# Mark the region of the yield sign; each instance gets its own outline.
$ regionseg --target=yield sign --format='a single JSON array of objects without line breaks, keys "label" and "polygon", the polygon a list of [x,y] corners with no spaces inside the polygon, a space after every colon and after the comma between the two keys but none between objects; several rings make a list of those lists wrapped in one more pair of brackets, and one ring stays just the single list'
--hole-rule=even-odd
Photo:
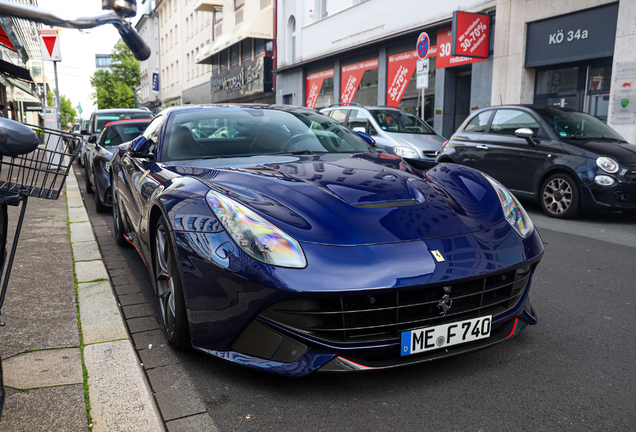
[{"label": "yield sign", "polygon": [[60,47],[58,30],[40,30],[40,35],[42,56],[43,60],[54,61],[61,61]]}]

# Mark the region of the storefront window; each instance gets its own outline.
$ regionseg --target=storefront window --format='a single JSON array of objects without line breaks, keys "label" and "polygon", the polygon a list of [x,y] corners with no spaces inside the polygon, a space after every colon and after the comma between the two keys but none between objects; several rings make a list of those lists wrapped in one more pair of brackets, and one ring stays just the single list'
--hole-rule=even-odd
[{"label": "storefront window", "polygon": [[310,108],[319,109],[329,106],[333,103],[334,91],[334,69],[323,71],[307,75],[306,80],[306,91],[307,99],[305,105]]},{"label": "storefront window", "polygon": [[229,50],[225,49],[220,52],[220,70],[223,71],[228,69],[228,51]]},{"label": "storefront window", "polygon": [[241,58],[242,62],[248,61],[251,60],[252,54],[252,40],[251,38],[247,38],[242,41],[241,42]]},{"label": "storefront window", "polygon": [[230,62],[232,67],[238,65],[239,63],[239,46],[238,44],[234,44],[230,49]]},{"label": "storefront window", "polygon": [[341,94],[340,99],[342,103],[356,102],[362,105],[377,105],[378,71],[378,59],[367,61],[345,66],[341,68]]},{"label": "storefront window", "polygon": [[535,104],[545,106],[558,106],[570,108],[577,110],[580,109],[580,96],[577,92],[578,86],[579,67],[573,67],[538,71],[537,74],[535,96]]},{"label": "storefront window", "polygon": [[264,40],[262,39],[254,39],[254,53],[255,57],[264,53],[265,47]]},{"label": "storefront window", "polygon": [[600,67],[589,66],[588,77],[585,112],[594,116],[606,123],[608,114],[612,66]]},{"label": "storefront window", "polygon": [[422,90],[417,89],[417,83],[416,66],[419,59],[415,51],[392,55],[388,57],[387,76],[387,105],[397,106],[425,120],[430,126],[434,127],[435,82],[436,58],[432,57],[428,59],[429,63],[428,76],[428,87],[424,92],[424,116],[420,114],[422,103]]}]

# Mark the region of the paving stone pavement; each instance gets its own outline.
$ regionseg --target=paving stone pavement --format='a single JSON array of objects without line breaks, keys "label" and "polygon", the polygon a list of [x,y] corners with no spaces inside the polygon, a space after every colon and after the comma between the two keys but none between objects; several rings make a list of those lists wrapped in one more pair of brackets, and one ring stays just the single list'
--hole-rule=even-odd
[{"label": "paving stone pavement", "polygon": [[[127,330],[88,218],[76,179],[72,172],[67,179],[66,191],[57,200],[29,199],[25,218],[1,318],[7,324],[0,328],[0,356],[2,360],[6,398],[0,428],[2,432],[25,431],[165,431],[166,426],[159,412]],[[17,223],[19,208],[9,206],[9,245]],[[136,299],[131,297],[126,304],[133,305]]]}]

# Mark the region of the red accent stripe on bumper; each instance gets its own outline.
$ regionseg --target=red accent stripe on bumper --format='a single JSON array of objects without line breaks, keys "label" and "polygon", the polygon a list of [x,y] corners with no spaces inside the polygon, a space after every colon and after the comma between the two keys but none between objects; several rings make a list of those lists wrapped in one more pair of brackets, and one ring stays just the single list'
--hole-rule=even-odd
[{"label": "red accent stripe on bumper", "polygon": [[515,322],[512,330],[510,334],[507,338],[509,338],[513,335],[515,331],[518,318],[515,318]]}]

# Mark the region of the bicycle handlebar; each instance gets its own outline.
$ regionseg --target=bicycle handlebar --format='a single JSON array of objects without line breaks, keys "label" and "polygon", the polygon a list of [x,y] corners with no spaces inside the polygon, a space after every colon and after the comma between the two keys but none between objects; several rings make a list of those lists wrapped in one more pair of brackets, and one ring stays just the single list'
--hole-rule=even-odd
[{"label": "bicycle handlebar", "polygon": [[32,6],[15,3],[4,0],[0,0],[0,15],[12,16],[49,25],[69,28],[84,29],[96,27],[107,24],[112,24],[117,28],[122,38],[133,54],[135,58],[141,61],[148,59],[151,53],[150,49],[133,27],[127,22],[115,11],[102,12],[93,16],[74,18],[76,19],[65,19],[53,12],[40,9]]}]

